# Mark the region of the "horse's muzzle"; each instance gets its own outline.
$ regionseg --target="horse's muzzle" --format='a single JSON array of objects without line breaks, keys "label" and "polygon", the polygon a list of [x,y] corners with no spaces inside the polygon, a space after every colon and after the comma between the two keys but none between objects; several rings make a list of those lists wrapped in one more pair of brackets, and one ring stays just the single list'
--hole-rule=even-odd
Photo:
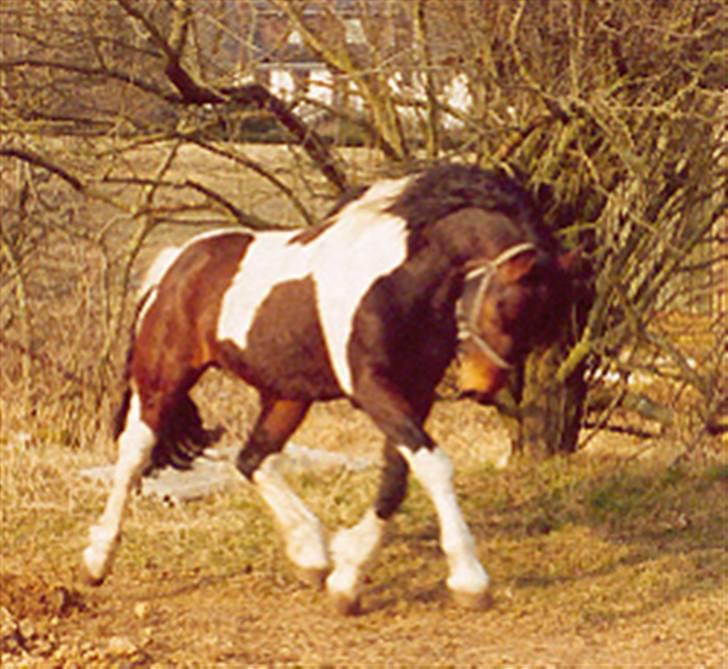
[{"label": "horse's muzzle", "polygon": [[457,385],[462,395],[472,398],[491,397],[504,385],[507,379],[506,371],[493,364],[483,356],[477,355],[460,355],[459,357],[459,363],[457,375]]}]

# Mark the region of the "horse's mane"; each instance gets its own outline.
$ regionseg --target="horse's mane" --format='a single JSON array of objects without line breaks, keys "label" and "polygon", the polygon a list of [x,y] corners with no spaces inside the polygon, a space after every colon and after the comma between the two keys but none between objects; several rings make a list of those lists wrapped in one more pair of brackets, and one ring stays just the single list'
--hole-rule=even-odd
[{"label": "horse's mane", "polygon": [[532,195],[524,185],[522,177],[516,173],[512,175],[503,170],[486,170],[479,167],[457,164],[443,164],[422,172],[410,182],[388,211],[407,220],[408,227],[415,231],[433,221],[441,219],[463,208],[472,207],[501,212],[523,227],[523,232],[534,241],[547,248],[555,244],[552,231],[544,224],[537,205]]},{"label": "horse's mane", "polygon": [[[400,217],[407,221],[408,228],[414,232],[463,208],[475,207],[488,211],[499,211],[506,215],[519,226],[526,237],[546,250],[553,250],[558,247],[552,230],[543,222],[539,207],[533,195],[524,185],[526,180],[519,172],[493,169],[487,170],[474,165],[452,164],[442,164],[414,173],[400,195],[386,208],[386,212]],[[347,204],[358,199],[369,189],[368,185],[353,188],[341,195],[323,219],[330,224],[335,221],[335,217]]]}]

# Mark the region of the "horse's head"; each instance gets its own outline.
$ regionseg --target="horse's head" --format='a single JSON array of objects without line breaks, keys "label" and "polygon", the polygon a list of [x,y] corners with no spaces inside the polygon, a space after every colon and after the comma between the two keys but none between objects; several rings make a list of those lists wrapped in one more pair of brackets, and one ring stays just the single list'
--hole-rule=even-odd
[{"label": "horse's head", "polygon": [[532,348],[553,341],[566,314],[571,298],[572,275],[579,253],[575,251],[554,258],[543,253],[530,242],[507,247],[496,259],[475,262],[468,268],[457,310],[459,349],[459,384],[461,393],[480,399],[488,399],[505,384],[508,371],[520,363]]}]

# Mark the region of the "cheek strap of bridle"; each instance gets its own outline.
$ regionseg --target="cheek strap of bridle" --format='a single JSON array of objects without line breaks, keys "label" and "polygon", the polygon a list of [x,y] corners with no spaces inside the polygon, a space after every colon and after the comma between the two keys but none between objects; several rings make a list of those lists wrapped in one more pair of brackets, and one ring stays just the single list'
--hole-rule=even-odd
[{"label": "cheek strap of bridle", "polygon": [[494,259],[487,262],[470,271],[465,277],[464,282],[465,286],[474,280],[479,279],[479,284],[471,308],[465,314],[465,306],[462,298],[457,302],[456,313],[458,328],[457,336],[460,341],[470,340],[498,367],[505,370],[511,370],[513,366],[494,350],[478,332],[477,321],[481,311],[484,298],[493,276],[499,267],[521,254],[536,249],[534,244],[526,242],[509,247]]}]

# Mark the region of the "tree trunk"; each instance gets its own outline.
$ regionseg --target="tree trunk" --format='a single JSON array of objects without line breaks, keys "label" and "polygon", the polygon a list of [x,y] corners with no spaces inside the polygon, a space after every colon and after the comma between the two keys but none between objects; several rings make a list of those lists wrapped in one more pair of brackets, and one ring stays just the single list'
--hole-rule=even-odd
[{"label": "tree trunk", "polygon": [[584,380],[583,370],[579,368],[562,384],[555,381],[556,374],[568,350],[565,344],[559,344],[545,351],[533,353],[525,363],[520,403],[520,419],[514,449],[537,459],[543,459],[558,453],[573,453],[577,447],[578,436],[586,400],[587,386]]}]

